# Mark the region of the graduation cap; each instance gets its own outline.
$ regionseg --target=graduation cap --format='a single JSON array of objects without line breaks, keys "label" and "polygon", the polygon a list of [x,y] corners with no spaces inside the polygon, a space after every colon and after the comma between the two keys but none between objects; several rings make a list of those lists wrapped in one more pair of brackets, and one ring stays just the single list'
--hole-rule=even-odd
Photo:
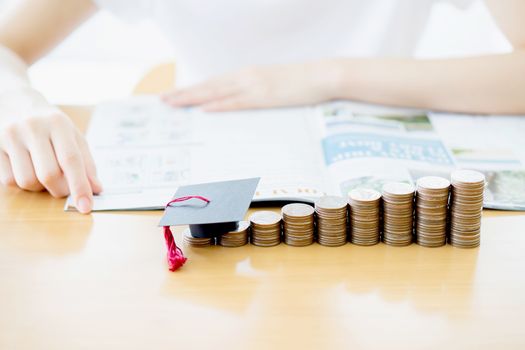
[{"label": "graduation cap", "polygon": [[168,262],[170,270],[174,271],[183,265],[187,261],[180,248],[176,244],[169,226],[189,225],[192,236],[201,238],[208,237],[216,237],[237,229],[239,221],[243,220],[252,200],[260,178],[246,179],[190,185],[179,187],[173,198],[167,205],[159,226],[163,226],[168,252]]}]

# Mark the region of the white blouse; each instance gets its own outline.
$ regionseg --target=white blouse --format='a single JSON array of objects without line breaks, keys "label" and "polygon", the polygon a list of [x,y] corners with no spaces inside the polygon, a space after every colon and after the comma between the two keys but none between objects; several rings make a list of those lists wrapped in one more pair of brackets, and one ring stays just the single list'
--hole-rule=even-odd
[{"label": "white blouse", "polygon": [[460,7],[467,7],[473,0],[219,0],[94,0],[98,5],[127,20],[153,19],[163,29],[172,42],[176,53],[178,85],[188,85],[228,71],[251,65],[298,62],[331,57],[408,57],[412,55],[427,23],[432,5],[438,2],[449,2]]}]

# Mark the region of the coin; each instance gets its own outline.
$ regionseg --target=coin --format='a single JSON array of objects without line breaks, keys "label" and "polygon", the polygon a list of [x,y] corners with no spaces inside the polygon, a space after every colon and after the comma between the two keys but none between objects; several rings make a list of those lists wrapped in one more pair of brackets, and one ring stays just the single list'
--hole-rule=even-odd
[{"label": "coin", "polygon": [[416,224],[415,222],[416,243],[422,246],[431,247],[443,246],[446,242],[447,222],[448,206],[450,187],[450,181],[444,178],[435,176],[427,176],[418,179],[416,183],[417,188],[416,193]]},{"label": "coin", "polygon": [[410,199],[414,198],[415,189],[413,185],[407,183],[399,182],[389,182],[383,185],[383,199],[388,198],[399,199],[397,198]]},{"label": "coin", "polygon": [[183,240],[186,245],[193,247],[199,248],[204,247],[208,247],[214,244],[214,239],[209,237],[205,238],[201,238],[193,237],[189,228],[186,228],[183,232]]},{"label": "coin", "polygon": [[484,174],[477,171],[471,170],[462,169],[454,171],[451,175],[451,182],[453,185],[460,186],[468,187],[473,186],[474,188],[481,187],[485,187],[485,178]]},{"label": "coin", "polygon": [[251,232],[251,243],[256,246],[267,247],[278,245],[281,241],[281,216],[275,212],[269,211],[257,211],[250,216]]},{"label": "coin", "polygon": [[293,203],[284,206],[281,211],[283,219],[283,238],[285,243],[292,246],[306,246],[312,244],[314,240],[314,208],[309,205],[301,203]]},{"label": "coin", "polygon": [[[412,184],[393,182],[384,185],[381,193],[370,189],[360,188],[349,191],[348,200],[337,196],[322,196],[315,203],[315,207],[301,203],[288,204],[281,209],[281,215],[271,211],[257,211],[250,217],[250,221],[240,222],[237,229],[218,238],[218,244],[227,247],[238,247],[244,245],[249,241],[250,231],[252,244],[265,247],[277,245],[281,242],[281,233],[285,243],[292,246],[305,246],[313,243],[317,228],[317,240],[322,246],[343,246],[349,239],[352,243],[360,245],[372,245],[378,243],[381,237],[384,243],[394,246],[402,246],[410,244],[413,240],[420,245],[430,247],[442,246],[447,240],[447,228],[450,229],[449,241],[453,246],[467,248],[479,246],[485,177],[482,173],[470,170],[459,170],[452,173],[450,181],[441,177],[429,176],[418,179],[416,183],[416,192]],[[195,247],[206,247],[215,243],[213,238],[195,238],[187,228],[183,234],[184,244]]]},{"label": "coin", "polygon": [[480,246],[480,234],[484,191],[485,185],[485,177],[482,173],[471,170],[456,170],[451,175],[451,182],[452,186],[450,212],[450,234],[449,241],[453,246],[463,248],[474,248]]},{"label": "coin", "polygon": [[348,214],[347,213],[348,203],[343,197],[335,196],[322,196],[315,203],[315,209],[317,220],[317,239],[319,244],[332,247],[344,245],[347,241]]},{"label": "coin", "polygon": [[360,188],[349,191],[350,217],[350,241],[355,244],[360,245],[372,245],[377,244],[380,240],[380,207],[381,193],[371,189]]},{"label": "coin", "polygon": [[248,242],[249,233],[248,233],[250,226],[250,222],[246,221],[242,221],[238,223],[238,228],[234,231],[229,232],[219,237],[218,242],[221,246],[228,247],[239,247],[247,244]]},{"label": "coin", "polygon": [[349,196],[350,200],[356,201],[362,204],[369,202],[371,203],[377,201],[381,198],[381,194],[378,192],[372,189],[360,188],[353,190],[349,192]]},{"label": "coin", "polygon": [[382,238],[384,243],[395,246],[405,246],[411,244],[413,239],[414,196],[415,192],[414,186],[410,184],[398,182],[389,182],[384,185],[382,190],[383,204],[383,234]]},{"label": "coin", "polygon": [[418,190],[422,190],[431,192],[434,191],[440,192],[449,189],[450,185],[450,181],[444,178],[436,176],[428,176],[417,179],[417,186]]}]

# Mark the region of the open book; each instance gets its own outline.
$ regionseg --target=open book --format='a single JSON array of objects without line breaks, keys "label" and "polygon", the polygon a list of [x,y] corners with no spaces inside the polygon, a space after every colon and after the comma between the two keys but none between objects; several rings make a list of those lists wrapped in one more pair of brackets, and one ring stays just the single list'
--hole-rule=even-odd
[{"label": "open book", "polygon": [[[525,119],[520,117],[482,117],[439,115],[413,110],[395,109],[345,102],[335,102],[311,107],[216,113],[205,113],[197,109],[172,109],[151,95],[102,104],[96,108],[87,135],[104,189],[103,193],[95,197],[94,210],[143,210],[163,208],[179,185],[254,177],[262,177],[254,201],[312,201],[324,194],[346,195],[352,188],[361,187],[380,189],[386,181],[414,182],[418,177],[430,174],[449,177],[450,171],[459,166],[485,171],[488,181],[485,207],[525,210],[525,172],[522,166],[524,157],[513,150],[524,149]],[[483,136],[487,131],[499,140],[490,144]],[[69,198],[65,209],[73,208]]]}]

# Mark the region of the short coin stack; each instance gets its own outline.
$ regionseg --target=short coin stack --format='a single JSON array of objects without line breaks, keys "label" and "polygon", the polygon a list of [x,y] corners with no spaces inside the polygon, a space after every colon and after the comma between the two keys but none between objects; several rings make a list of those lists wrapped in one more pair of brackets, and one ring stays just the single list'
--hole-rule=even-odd
[{"label": "short coin stack", "polygon": [[280,244],[281,240],[281,216],[275,212],[269,211],[258,211],[250,216],[252,237],[251,235],[251,243],[254,245],[264,247],[271,247]]},{"label": "short coin stack", "polygon": [[322,196],[315,203],[315,210],[317,217],[317,223],[318,241],[321,245],[334,247],[346,244],[347,240],[347,211],[348,203],[343,197],[333,196]]},{"label": "short coin stack", "polygon": [[380,239],[379,225],[380,217],[380,206],[381,194],[375,190],[367,189],[355,189],[349,192],[350,215],[351,233],[350,239],[352,243],[359,245],[373,245],[378,243]]},{"label": "short coin stack", "polygon": [[193,247],[208,247],[214,244],[214,238],[200,238],[194,237],[192,236],[189,228],[186,228],[183,232],[183,240],[186,245]]},{"label": "short coin stack", "polygon": [[419,245],[427,247],[438,247],[446,244],[447,211],[450,183],[447,179],[435,176],[426,176],[417,180],[416,209],[416,241]]},{"label": "short coin stack", "polygon": [[248,232],[250,224],[247,220],[239,222],[237,230],[227,233],[219,237],[219,245],[226,247],[238,247],[246,245],[248,242]]},{"label": "short coin stack", "polygon": [[413,186],[406,183],[392,182],[384,185],[382,190],[383,206],[383,240],[386,244],[394,246],[405,246],[412,243],[413,235],[414,196],[415,190]]},{"label": "short coin stack", "polygon": [[289,245],[294,246],[306,246],[312,244],[314,240],[314,210],[312,206],[300,203],[286,204],[282,209],[284,242]]},{"label": "short coin stack", "polygon": [[457,170],[451,174],[452,193],[451,194],[451,203],[450,242],[453,246],[465,248],[473,248],[480,246],[480,237],[481,221],[483,202],[483,196],[485,184],[485,176],[477,171],[467,170]]}]

